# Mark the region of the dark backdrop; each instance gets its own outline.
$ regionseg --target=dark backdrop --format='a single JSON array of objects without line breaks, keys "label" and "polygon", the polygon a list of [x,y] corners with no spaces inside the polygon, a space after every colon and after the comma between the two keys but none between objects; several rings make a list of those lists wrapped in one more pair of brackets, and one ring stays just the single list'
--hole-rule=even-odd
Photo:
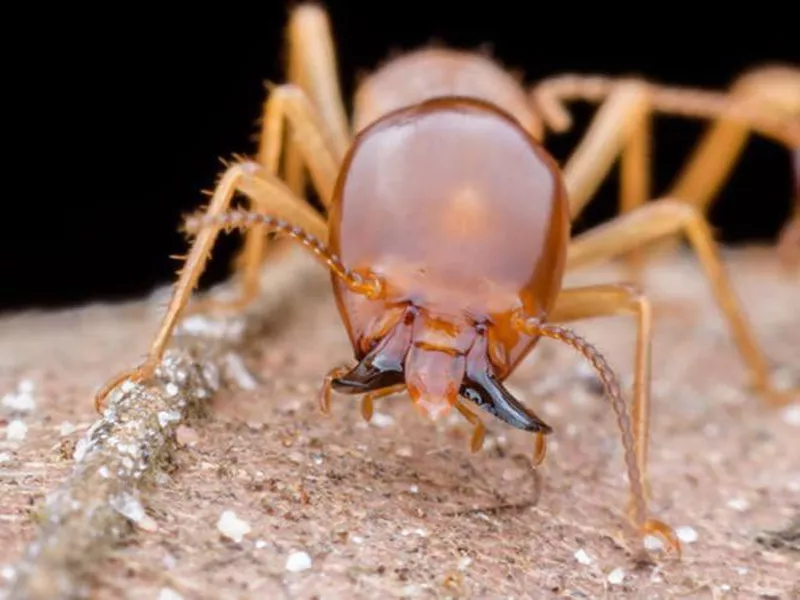
[{"label": "dark backdrop", "polygon": [[[282,80],[282,40],[287,4],[273,0],[254,10],[249,4],[221,3],[188,9],[116,5],[103,9],[52,8],[16,22],[27,35],[7,65],[21,83],[5,90],[28,111],[26,135],[18,147],[7,147],[21,166],[6,170],[5,217],[0,238],[0,310],[72,305],[88,301],[123,299],[142,294],[172,279],[177,263],[168,256],[185,252],[186,244],[176,230],[182,215],[204,200],[199,191],[211,187],[220,167],[219,158],[254,151],[253,136],[264,96],[264,80]],[[668,83],[724,88],[740,71],[769,62],[797,63],[797,38],[792,19],[767,5],[747,6],[742,13],[706,14],[673,5],[636,4],[637,10],[608,13],[605,3],[590,10],[577,4],[394,2],[362,2],[328,1],[333,21],[345,94],[349,95],[357,72],[374,67],[390,53],[437,39],[463,48],[489,44],[505,65],[526,71],[529,81],[563,71],[642,75]],[[791,189],[789,156],[783,149],[763,139],[754,139],[710,216],[724,242],[771,241],[788,214]],[[702,127],[696,122],[664,118],[658,122],[655,180],[662,190],[681,165]],[[223,236],[202,284],[207,285],[225,276],[238,236]],[[612,214],[616,188],[613,176],[579,225],[580,229]],[[577,132],[552,139],[549,145],[559,159],[567,156],[591,113],[578,108]],[[5,113],[7,129],[15,128],[16,113]]]}]

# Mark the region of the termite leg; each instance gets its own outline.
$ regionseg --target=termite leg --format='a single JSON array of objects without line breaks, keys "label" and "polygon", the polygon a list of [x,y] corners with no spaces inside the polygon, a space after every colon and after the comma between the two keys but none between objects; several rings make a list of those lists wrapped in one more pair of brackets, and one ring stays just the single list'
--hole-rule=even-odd
[{"label": "termite leg", "polygon": [[481,419],[462,403],[460,399],[455,406],[456,408],[473,427],[473,433],[471,437],[470,447],[471,452],[475,453],[481,450],[483,446],[485,437],[485,427]]},{"label": "termite leg", "polygon": [[[576,149],[571,154],[564,168],[564,178],[570,204],[570,212],[573,220],[578,218],[585,207],[593,197],[623,151],[632,143],[631,153],[638,157],[638,146],[647,135],[647,131],[636,133],[641,128],[646,126],[649,110],[649,98],[646,84],[636,81],[619,81],[615,86],[594,116],[586,133]],[[557,98],[553,98],[539,90],[538,95],[539,108],[551,123],[555,122],[559,130],[569,127],[569,117]],[[629,194],[641,193],[631,185]],[[633,184],[644,185],[646,181],[642,180]],[[641,162],[635,158],[634,164]]]},{"label": "termite leg", "polygon": [[635,287],[625,284],[606,284],[566,289],[561,292],[556,301],[550,320],[561,323],[590,318],[624,315],[633,315],[636,319],[637,336],[635,358],[633,399],[631,416],[636,453],[645,493],[649,496],[650,490],[647,475],[647,460],[649,444],[652,330],[652,311],[650,301]]},{"label": "termite leg", "polygon": [[661,199],[595,228],[575,238],[569,248],[567,269],[572,270],[590,263],[609,259],[646,244],[676,233],[685,233],[696,252],[705,271],[718,305],[723,312],[742,358],[750,370],[756,390],[770,403],[780,405],[789,401],[791,397],[775,389],[772,383],[766,358],[753,333],[752,327],[745,317],[733,288],[726,273],[710,228],[706,220],[698,210],[687,203],[666,199]]},{"label": "termite leg", "polygon": [[[361,412],[363,419],[367,422],[371,421],[374,411],[374,401],[378,399],[384,398],[399,392],[406,386],[400,385],[386,388],[366,393],[362,398],[361,407]],[[342,372],[339,376],[344,375]]]},{"label": "termite leg", "polygon": [[648,517],[647,496],[645,489],[644,475],[640,468],[640,460],[637,454],[636,429],[632,424],[630,415],[615,374],[603,356],[592,345],[572,331],[559,325],[541,323],[537,319],[527,318],[521,314],[516,314],[514,321],[515,327],[521,332],[531,336],[543,336],[563,342],[579,352],[592,364],[601,380],[617,418],[622,441],[630,488],[630,500],[628,514],[630,519],[642,535],[653,533],[659,535],[667,544],[669,549],[681,554],[681,546],[676,534],[670,526],[660,521]]},{"label": "termite leg", "polygon": [[[257,159],[263,171],[277,178],[285,123],[292,128],[293,140],[301,157],[311,174],[314,185],[320,196],[327,200],[331,196],[338,164],[334,154],[325,138],[319,116],[315,108],[301,89],[293,85],[282,85],[272,88],[265,105],[261,144]],[[191,312],[236,311],[248,305],[258,295],[260,284],[260,274],[266,250],[267,234],[266,225],[259,225],[245,233],[244,247],[235,260],[242,281],[238,297],[230,301],[206,299],[192,306]],[[254,210],[267,215],[271,207],[254,203]],[[294,194],[296,200],[315,212],[316,210],[302,198]],[[326,234],[321,240],[326,241]]]},{"label": "termite leg", "polygon": [[[314,189],[325,207],[329,205],[338,167],[350,142],[349,127],[338,80],[336,54],[328,16],[322,8],[313,4],[302,4],[292,9],[287,27],[287,73],[290,84],[270,87],[261,118],[260,140],[257,160],[273,175],[282,174],[290,190],[301,198],[305,198],[306,185],[305,174],[309,172]],[[279,255],[282,249],[288,246],[275,239],[268,249],[265,229],[261,226],[247,232],[242,249],[235,259],[235,269],[241,279],[239,296],[232,301],[206,300],[196,303],[191,312],[214,310],[236,311],[250,303],[258,295],[260,269],[267,254]]]},{"label": "termite leg", "polygon": [[772,119],[783,125],[786,138],[780,141],[791,150],[800,147],[800,70],[767,67],[746,73],[735,81],[728,95],[728,110],[722,110],[696,147],[686,165],[679,174],[671,188],[665,195],[693,204],[699,211],[705,214],[729,176],[734,165],[741,155],[750,136],[755,131],[754,123],[736,117],[735,110],[743,110]]},{"label": "termite leg", "polygon": [[352,365],[343,365],[332,368],[324,378],[323,383],[320,389],[318,398],[320,411],[324,414],[329,414],[330,412],[332,388],[334,379],[337,379],[348,372],[352,369]]},{"label": "termite leg", "polygon": [[[574,168],[567,169],[568,188],[572,196],[573,216],[577,216],[596,190],[618,153],[622,153],[621,212],[627,212],[645,203],[650,196],[637,193],[637,180],[644,184],[650,175],[641,168],[649,169],[648,158],[639,149],[648,150],[645,130],[655,113],[714,121],[695,149],[666,196],[695,205],[704,215],[728,178],[750,135],[757,133],[796,152],[800,145],[800,70],[795,68],[765,67],[740,76],[727,92],[666,86],[648,82],[587,75],[562,75],[541,81],[532,91],[532,99],[552,129],[561,132],[571,128],[571,119],[564,102],[579,100],[602,103],[589,130],[574,155]],[[650,114],[625,110],[625,102],[638,109],[636,98],[619,91],[638,84],[642,105],[646,102]],[[675,241],[661,240],[657,245],[663,249]],[[642,128],[630,128],[633,119],[642,124]],[[590,164],[594,152],[600,159],[596,165]],[[624,131],[630,132],[630,137],[623,136]]]},{"label": "termite leg", "polygon": [[135,369],[112,378],[98,392],[95,397],[96,408],[101,411],[106,395],[123,380],[143,381],[151,377],[162,356],[171,335],[204,269],[221,228],[242,227],[246,230],[257,224],[276,225],[275,218],[257,214],[235,213],[229,216],[224,213],[236,191],[244,192],[252,201],[285,221],[279,223],[285,228],[288,222],[300,228],[296,236],[290,231],[281,232],[291,235],[312,249],[317,256],[324,257],[326,264],[356,288],[369,292],[377,285],[374,281],[361,279],[359,275],[347,272],[338,260],[330,255],[319,240],[327,240],[327,226],[314,209],[296,198],[283,183],[269,174],[258,163],[244,162],[232,166],[223,174],[205,214],[195,219],[201,225],[183,266],[165,314],[145,361]]}]

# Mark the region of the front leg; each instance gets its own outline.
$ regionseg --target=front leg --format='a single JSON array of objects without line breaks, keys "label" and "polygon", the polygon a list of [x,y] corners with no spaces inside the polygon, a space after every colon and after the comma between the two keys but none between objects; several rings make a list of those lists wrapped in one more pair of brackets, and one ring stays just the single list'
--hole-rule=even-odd
[{"label": "front leg", "polygon": [[[329,206],[338,169],[350,143],[350,133],[338,80],[336,54],[328,16],[320,6],[303,4],[291,9],[287,30],[287,69],[289,84],[269,86],[269,94],[262,112],[258,160],[272,175],[280,176],[296,196],[306,198],[306,173],[310,174],[314,190],[325,207]],[[268,251],[264,227],[256,227],[245,235],[244,245],[233,266],[241,279],[239,297],[229,302],[210,301],[198,303],[192,311],[222,310],[235,312],[250,303],[258,295],[260,268]],[[270,245],[269,253],[281,253],[280,241]]]},{"label": "front leg", "polygon": [[[290,84],[274,86],[265,104],[263,128],[257,160],[267,177],[278,177],[285,125],[291,128],[292,138],[304,165],[309,169],[316,190],[327,207],[332,195],[338,167],[338,157],[325,135],[322,121],[315,107],[300,88]],[[243,250],[236,260],[236,270],[241,278],[239,296],[229,301],[208,299],[198,302],[191,308],[191,313],[216,311],[235,312],[248,305],[259,293],[259,278],[267,243],[267,233],[264,226],[259,225],[246,232]],[[270,210],[255,203],[252,209],[259,211]],[[309,210],[319,215],[306,201],[300,200]]]},{"label": "front leg", "polygon": [[[284,184],[269,174],[256,162],[244,162],[230,167],[223,175],[214,193],[209,207],[203,216],[194,218],[187,228],[196,236],[177,281],[166,312],[145,361],[138,367],[114,377],[100,389],[95,398],[96,407],[100,410],[108,393],[124,380],[143,381],[151,377],[162,356],[171,335],[205,267],[219,232],[226,228],[241,228],[248,230],[255,226],[263,226],[300,242],[310,250],[353,289],[368,294],[379,293],[380,284],[376,280],[351,273],[326,249],[327,225],[315,210],[292,194]],[[259,208],[261,213],[225,213],[235,191],[244,192]],[[196,226],[196,233],[190,230]]]}]

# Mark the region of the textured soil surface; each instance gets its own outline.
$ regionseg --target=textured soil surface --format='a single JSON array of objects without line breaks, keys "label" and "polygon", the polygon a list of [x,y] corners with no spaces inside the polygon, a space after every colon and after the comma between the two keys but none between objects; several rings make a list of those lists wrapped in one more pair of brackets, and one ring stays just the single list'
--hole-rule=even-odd
[{"label": "textured soil surface", "polygon": [[[536,474],[530,469],[531,438],[484,416],[489,432],[483,452],[469,454],[470,427],[457,415],[436,426],[417,414],[404,394],[377,400],[373,422],[365,424],[356,398],[335,396],[330,417],[317,413],[317,392],[326,372],[352,356],[330,294],[298,300],[276,329],[240,353],[249,372],[214,396],[212,414],[181,427],[172,463],[141,496],[148,518],[121,537],[111,553],[91,564],[93,597],[100,598],[497,598],[800,598],[800,401],[777,410],[747,391],[747,373],[695,258],[687,254],[654,261],[643,281],[655,305],[652,441],[650,459],[651,513],[677,528],[685,544],[681,562],[654,551],[651,564],[636,562],[623,516],[627,487],[615,418],[582,359],[567,347],[546,340],[513,377],[509,386],[555,428],[546,462]],[[0,588],[14,577],[17,561],[37,534],[37,511],[46,495],[70,475],[75,442],[97,418],[90,401],[92,391],[110,375],[139,361],[159,320],[158,305],[153,299],[120,306],[92,306],[60,313],[11,315],[0,319],[0,563]],[[726,252],[733,282],[776,369],[775,380],[797,386],[800,376],[800,316],[797,277],[779,271],[771,249]],[[573,327],[603,351],[624,382],[630,383],[635,335],[633,319],[618,317],[575,323]],[[627,280],[624,270],[610,266],[570,275],[570,284]]]}]

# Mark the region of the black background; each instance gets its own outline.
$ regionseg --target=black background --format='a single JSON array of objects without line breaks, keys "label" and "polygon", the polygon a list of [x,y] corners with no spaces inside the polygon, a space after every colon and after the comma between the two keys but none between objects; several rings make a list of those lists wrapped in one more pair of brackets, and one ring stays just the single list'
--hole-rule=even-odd
[{"label": "black background", "polygon": [[[267,1],[254,10],[249,4],[219,3],[198,8],[113,4],[103,8],[35,9],[41,13],[6,20],[6,38],[18,27],[20,38],[6,62],[6,93],[19,107],[4,114],[6,132],[23,131],[22,139],[6,136],[7,166],[0,254],[0,310],[72,305],[88,301],[119,300],[146,293],[171,280],[178,263],[168,257],[186,251],[186,243],[177,230],[181,217],[206,199],[199,192],[211,187],[221,168],[220,158],[253,151],[266,80],[282,80],[282,39],[288,3]],[[560,72],[642,75],[662,82],[723,89],[743,70],[768,63],[797,63],[796,23],[777,6],[743,4],[742,13],[702,14],[706,7],[638,4],[625,10],[596,5],[589,9],[573,3],[358,3],[333,0],[327,4],[332,17],[344,93],[348,99],[358,73],[373,68],[394,52],[436,40],[469,49],[489,43],[493,55],[509,67],[525,71],[528,82]],[[788,152],[765,139],[754,138],[710,216],[723,241],[772,241],[789,212],[792,187]],[[656,129],[655,182],[662,191],[677,172],[702,129],[700,123],[678,119],[659,119]],[[224,236],[202,281],[203,287],[225,276],[238,236]],[[615,199],[615,173],[577,227],[581,229],[611,215]],[[569,155],[591,111],[576,104],[577,128],[573,133],[552,138],[547,144],[560,160]]]}]

